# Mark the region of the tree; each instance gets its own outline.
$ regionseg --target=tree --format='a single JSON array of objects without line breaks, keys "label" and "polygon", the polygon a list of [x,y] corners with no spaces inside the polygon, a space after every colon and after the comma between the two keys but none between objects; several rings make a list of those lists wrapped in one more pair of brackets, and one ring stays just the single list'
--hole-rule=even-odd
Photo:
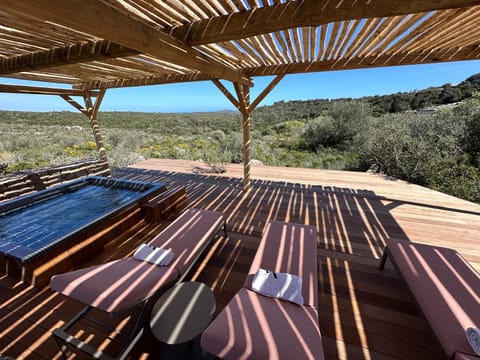
[{"label": "tree", "polygon": [[336,148],[340,150],[347,150],[351,145],[356,135],[364,129],[368,118],[371,114],[371,108],[369,104],[357,101],[335,101],[331,106],[323,115],[315,119],[307,124],[303,137],[306,148],[317,151],[321,148],[329,147]]},{"label": "tree", "polygon": [[411,109],[409,96],[404,93],[398,93],[394,95],[393,94],[390,111],[392,113],[397,113],[406,111]]},{"label": "tree", "polygon": [[457,102],[461,100],[462,98],[462,94],[461,90],[457,87],[449,85],[451,84],[447,84],[443,86],[443,89],[440,95],[440,102],[443,104],[447,104]]}]

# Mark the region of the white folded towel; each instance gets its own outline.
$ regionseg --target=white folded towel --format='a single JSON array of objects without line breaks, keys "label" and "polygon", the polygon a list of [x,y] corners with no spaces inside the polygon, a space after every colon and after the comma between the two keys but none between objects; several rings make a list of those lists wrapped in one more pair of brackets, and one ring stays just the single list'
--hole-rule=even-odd
[{"label": "white folded towel", "polygon": [[168,250],[157,247],[147,244],[143,244],[138,247],[133,256],[133,258],[151,263],[157,265],[163,266],[167,266],[172,261],[174,257],[174,253],[170,250]]},{"label": "white folded towel", "polygon": [[467,339],[470,345],[475,353],[476,354],[480,356],[480,329],[478,328],[470,327],[466,329],[466,333]]},{"label": "white folded towel", "polygon": [[299,276],[287,273],[276,273],[263,269],[259,269],[254,276],[252,283],[252,290],[266,296],[279,298],[285,300],[301,305],[303,305],[302,288],[302,280]]}]

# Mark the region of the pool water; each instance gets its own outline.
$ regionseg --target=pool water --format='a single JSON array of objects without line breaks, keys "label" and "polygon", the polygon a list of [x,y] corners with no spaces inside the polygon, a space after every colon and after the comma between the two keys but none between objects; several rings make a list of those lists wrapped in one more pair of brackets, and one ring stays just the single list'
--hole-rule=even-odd
[{"label": "pool water", "polygon": [[29,203],[20,203],[19,207],[7,210],[2,214],[0,206],[0,252],[4,254],[18,259],[23,262],[28,261],[47,249],[62,243],[67,236],[73,232],[83,228],[110,214],[116,210],[125,207],[143,197],[149,188],[142,183],[138,184],[130,181],[125,183],[116,181],[96,181],[92,182],[84,181],[62,189],[62,191],[54,191],[38,197],[33,197]]}]

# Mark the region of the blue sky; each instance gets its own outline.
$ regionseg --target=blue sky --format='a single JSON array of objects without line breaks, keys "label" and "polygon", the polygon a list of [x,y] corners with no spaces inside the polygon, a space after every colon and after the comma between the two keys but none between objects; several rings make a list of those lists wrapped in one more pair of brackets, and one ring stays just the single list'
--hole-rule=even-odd
[{"label": "blue sky", "polygon": [[[469,76],[480,72],[480,61],[465,61],[461,62],[354,70],[325,72],[309,74],[287,75],[263,101],[260,105],[267,105],[277,101],[281,101],[326,98],[330,99],[350,97],[355,98],[370,95],[380,95],[426,88],[432,86],[438,86],[446,83],[457,84]],[[101,111],[180,112],[234,110],[233,106],[211,82],[188,83],[138,87],[108,90],[101,106]],[[77,111],[58,96],[9,94],[0,93],[0,110],[50,111]],[[253,98],[260,93],[273,77],[259,77],[255,79],[255,87],[251,90]],[[46,85],[41,83],[23,82],[13,79],[1,78],[0,84],[17,84]]]}]

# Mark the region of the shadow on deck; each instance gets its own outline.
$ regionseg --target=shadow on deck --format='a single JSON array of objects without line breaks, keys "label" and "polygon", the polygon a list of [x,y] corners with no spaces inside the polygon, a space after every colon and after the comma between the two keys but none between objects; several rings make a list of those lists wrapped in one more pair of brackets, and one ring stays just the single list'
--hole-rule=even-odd
[{"label": "shadow on deck", "polygon": [[[326,359],[430,359],[441,358],[427,325],[417,312],[410,294],[389,264],[384,272],[377,269],[386,238],[435,243],[444,246],[455,247],[476,267],[480,262],[477,240],[480,234],[480,207],[419,187],[402,189],[409,196],[392,199],[382,189],[389,187],[388,180],[383,180],[383,188],[377,191],[374,183],[371,189],[358,189],[354,183],[351,187],[299,184],[270,180],[253,180],[251,192],[243,193],[241,179],[235,177],[203,175],[150,169],[126,168],[114,172],[114,176],[147,181],[161,181],[169,185],[186,185],[189,206],[225,212],[230,232],[228,238],[220,237],[187,278],[203,282],[211,287],[217,299],[217,311],[221,310],[241,287],[257,248],[264,225],[271,219],[309,224],[318,228],[319,319]],[[44,289],[35,289],[3,277],[0,282],[0,353],[26,358],[53,359],[61,357],[50,334],[51,329],[59,326],[77,311],[82,305]],[[152,238],[165,224],[153,225],[141,223],[105,247],[104,251],[86,265],[103,262],[128,255],[140,244]],[[160,351],[160,346],[148,334],[134,350],[132,358],[154,358]],[[102,347],[115,348],[115,342],[104,342]],[[95,345],[102,345],[95,335],[90,341]]]}]

